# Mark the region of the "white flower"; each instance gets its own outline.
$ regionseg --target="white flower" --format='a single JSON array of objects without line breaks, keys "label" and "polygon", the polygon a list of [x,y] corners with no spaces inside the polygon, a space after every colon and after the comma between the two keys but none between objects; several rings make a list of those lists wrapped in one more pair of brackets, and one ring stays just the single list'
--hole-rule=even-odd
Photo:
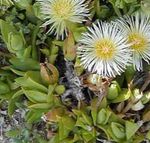
[{"label": "white flower", "polygon": [[143,14],[136,13],[135,15],[131,16],[127,16],[118,20],[117,21],[118,25],[122,31],[123,35],[128,37],[128,43],[132,43],[130,45],[132,52],[133,59],[132,59],[135,70],[136,69],[139,71],[143,69],[142,59],[148,63],[149,63],[150,57],[150,20],[149,16],[147,16]]},{"label": "white flower", "polygon": [[44,27],[48,25],[51,25],[51,27],[48,32],[55,33],[55,34],[57,37],[62,36],[62,40],[64,37],[64,32],[67,36],[67,28],[68,28],[70,23],[81,23],[86,20],[84,18],[89,16],[89,11],[87,3],[86,4],[85,0],[37,0],[39,3],[41,8],[41,12],[44,17],[44,18],[46,21],[43,25]]},{"label": "white flower", "polygon": [[89,32],[84,33],[82,38],[80,41],[82,45],[78,48],[77,53],[81,60],[81,64],[89,71],[93,73],[97,73],[103,77],[115,77],[116,75],[120,75],[126,69],[126,65],[129,63],[131,54],[130,55],[130,50],[129,50],[126,37],[123,37],[116,24],[101,22],[96,25],[95,23],[91,28],[88,28]]}]

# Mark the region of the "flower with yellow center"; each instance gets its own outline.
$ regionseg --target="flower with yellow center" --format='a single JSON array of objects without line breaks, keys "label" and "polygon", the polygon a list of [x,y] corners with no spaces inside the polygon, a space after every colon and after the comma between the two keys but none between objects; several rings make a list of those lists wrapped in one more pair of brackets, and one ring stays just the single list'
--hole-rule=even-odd
[{"label": "flower with yellow center", "polygon": [[67,31],[70,23],[83,23],[81,22],[85,21],[85,17],[89,17],[89,11],[88,6],[85,0],[36,0],[39,2],[41,9],[41,14],[43,15],[46,22],[43,25],[44,27],[48,25],[52,25],[51,26],[48,32],[54,33],[57,37],[61,36],[63,40],[64,37],[64,34],[67,35]]},{"label": "flower with yellow center", "polygon": [[81,45],[77,50],[77,54],[81,60],[81,64],[89,71],[93,73],[95,73],[103,77],[115,77],[116,75],[120,75],[126,68],[130,61],[130,58],[131,54],[127,42],[127,38],[123,36],[122,35],[121,31],[119,31],[119,29],[116,24],[109,23],[103,22],[98,22],[97,24],[93,24],[91,28],[88,28],[88,32],[84,33],[81,40],[80,41]]},{"label": "flower with yellow center", "polygon": [[126,36],[128,39],[128,43],[130,43],[130,48],[132,51],[132,55],[133,59],[132,59],[135,70],[136,69],[139,71],[143,69],[143,67],[142,60],[147,61],[145,62],[149,63],[150,57],[150,17],[140,13],[137,13],[131,16],[127,16],[118,20],[117,21],[118,25],[120,28],[124,36]]}]

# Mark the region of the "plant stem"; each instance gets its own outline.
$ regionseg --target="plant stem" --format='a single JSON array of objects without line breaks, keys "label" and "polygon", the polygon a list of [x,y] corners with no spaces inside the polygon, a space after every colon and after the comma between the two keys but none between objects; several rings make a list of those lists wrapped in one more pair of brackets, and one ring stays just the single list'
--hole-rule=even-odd
[{"label": "plant stem", "polygon": [[38,60],[38,53],[36,47],[36,38],[40,28],[41,23],[37,24],[37,25],[34,30],[32,36],[32,58],[36,60]]},{"label": "plant stem", "polygon": [[113,5],[114,10],[118,17],[121,17],[122,15],[118,7],[117,7]]}]

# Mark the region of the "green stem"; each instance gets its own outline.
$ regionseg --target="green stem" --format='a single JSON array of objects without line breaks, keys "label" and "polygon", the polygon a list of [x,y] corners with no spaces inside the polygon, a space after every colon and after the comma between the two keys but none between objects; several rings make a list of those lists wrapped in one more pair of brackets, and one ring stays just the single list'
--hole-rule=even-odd
[{"label": "green stem", "polygon": [[36,48],[36,38],[40,28],[41,23],[39,23],[35,28],[32,35],[32,57],[33,59],[38,60],[38,52]]},{"label": "green stem", "polygon": [[95,3],[94,3],[96,10],[96,14],[99,18],[100,16],[100,1],[99,0],[95,0]]},{"label": "green stem", "polygon": [[123,9],[123,13],[126,14],[127,13],[127,9],[126,5]]},{"label": "green stem", "polygon": [[113,6],[114,10],[118,17],[121,17],[122,15],[119,9],[119,8],[114,5]]}]

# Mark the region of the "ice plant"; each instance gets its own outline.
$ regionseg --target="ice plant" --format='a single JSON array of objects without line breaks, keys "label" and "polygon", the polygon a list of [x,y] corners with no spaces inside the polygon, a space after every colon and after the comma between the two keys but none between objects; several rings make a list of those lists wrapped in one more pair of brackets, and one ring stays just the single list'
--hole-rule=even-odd
[{"label": "ice plant", "polygon": [[54,33],[57,37],[61,36],[63,40],[65,33],[67,36],[67,30],[71,22],[72,23],[81,23],[86,19],[84,18],[89,16],[89,11],[88,6],[85,0],[36,0],[40,3],[41,11],[42,15],[43,15],[46,22],[43,25],[44,27],[48,25],[51,25],[50,30],[49,28],[48,33]]},{"label": "ice plant", "polygon": [[132,43],[130,45],[132,52],[133,59],[132,59],[135,70],[136,69],[139,71],[143,69],[142,60],[147,61],[145,62],[149,63],[150,57],[150,17],[146,15],[139,13],[137,13],[131,16],[126,16],[117,20],[118,24],[119,27],[120,25],[120,28],[124,36],[126,36],[128,40],[128,43]]},{"label": "ice plant", "polygon": [[98,22],[97,24],[93,24],[92,28],[88,28],[88,32],[84,33],[83,34],[81,41],[80,39],[81,45],[78,49],[77,53],[81,60],[81,64],[87,69],[91,72],[96,73],[102,76],[103,77],[116,77],[114,76],[119,75],[126,69],[126,65],[129,63],[130,57],[130,50],[129,50],[126,37],[123,37],[116,24],[109,23],[103,22]]}]

